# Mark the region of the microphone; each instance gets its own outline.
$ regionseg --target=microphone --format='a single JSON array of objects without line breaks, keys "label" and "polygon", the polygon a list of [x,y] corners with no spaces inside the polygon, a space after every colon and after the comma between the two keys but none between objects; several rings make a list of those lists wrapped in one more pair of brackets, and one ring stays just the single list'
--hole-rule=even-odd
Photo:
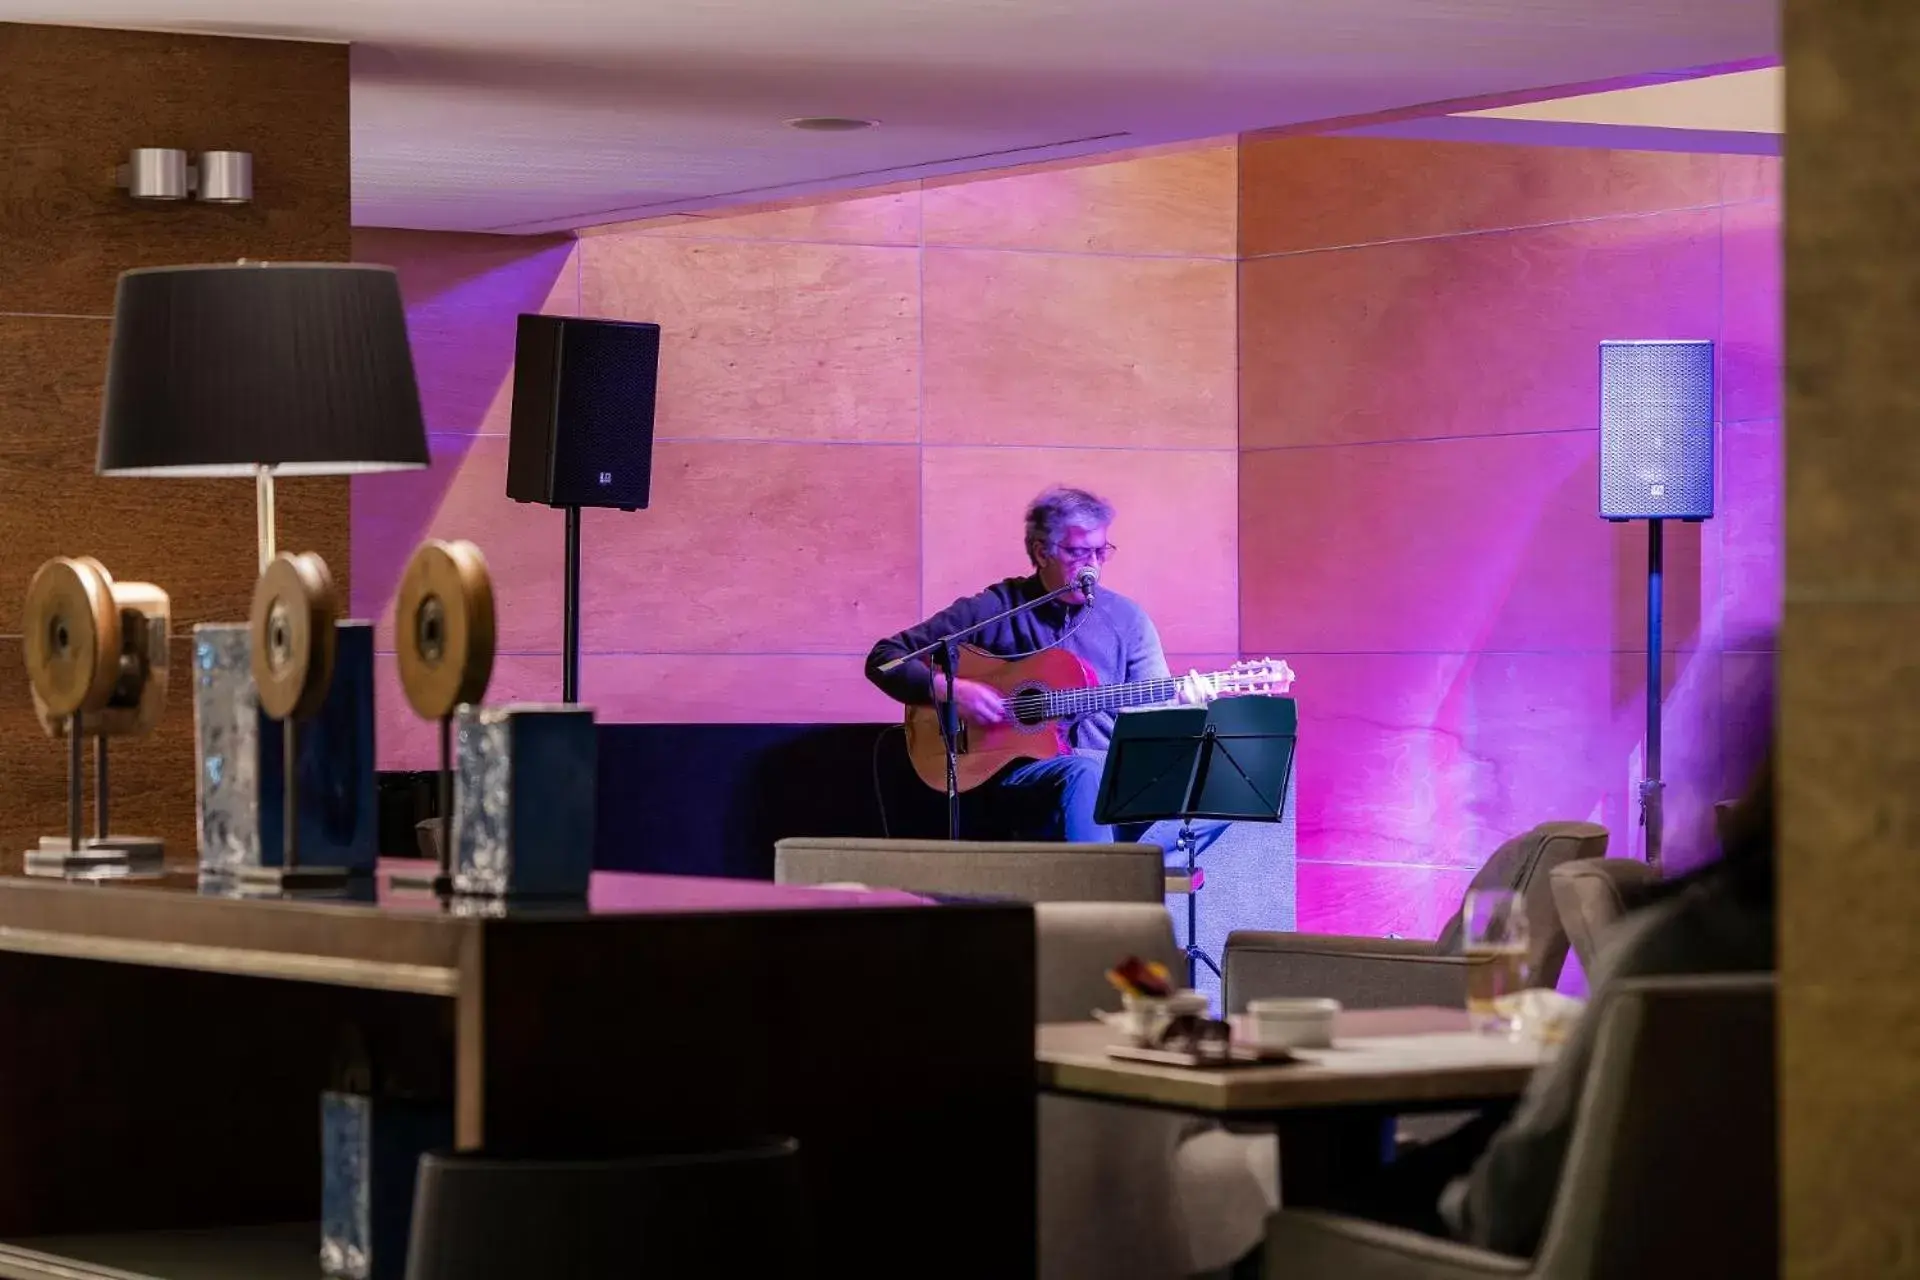
[{"label": "microphone", "polygon": [[1078,570],[1075,580],[1076,586],[1085,597],[1088,604],[1092,604],[1094,600],[1099,576],[1097,571],[1092,566],[1085,566]]}]

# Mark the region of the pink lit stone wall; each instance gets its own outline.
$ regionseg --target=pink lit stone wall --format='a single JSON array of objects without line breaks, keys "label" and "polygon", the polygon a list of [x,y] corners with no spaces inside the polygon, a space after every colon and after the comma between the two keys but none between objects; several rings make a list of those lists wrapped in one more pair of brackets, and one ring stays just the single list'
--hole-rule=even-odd
[{"label": "pink lit stone wall", "polygon": [[[836,201],[611,228],[568,240],[359,231],[355,256],[397,266],[406,293],[436,464],[427,473],[355,481],[352,578],[355,614],[380,618],[384,645],[398,569],[421,536],[470,536],[489,554],[503,615],[493,699],[558,696],[562,516],[503,497],[514,316],[523,309],[660,321],[665,327],[654,509],[586,514],[583,693],[609,720],[842,722],[893,718],[859,673],[869,641],[1021,565],[1018,509],[1042,485],[1063,480],[1103,490],[1121,506],[1111,580],[1148,604],[1180,666],[1274,653],[1300,671],[1300,928],[1432,936],[1475,866],[1505,837],[1547,817],[1596,818],[1615,831],[1615,853],[1640,853],[1634,797],[1643,729],[1645,528],[1596,518],[1595,345],[1604,337],[1708,337],[1721,343],[1720,515],[1668,531],[1666,760],[1670,856],[1696,856],[1711,800],[1734,793],[1752,752],[1740,696],[1772,662],[1751,643],[1777,620],[1780,601],[1779,193],[1777,160],[1363,139],[1251,139],[1228,144],[863,193]],[[404,706],[387,656],[379,706],[382,767],[429,765],[433,739]]]},{"label": "pink lit stone wall", "polygon": [[[562,515],[504,498],[514,316],[523,309],[660,322],[665,327],[652,509],[584,514],[582,695],[608,720],[666,722],[888,720],[898,711],[866,684],[860,666],[871,641],[996,578],[1023,571],[1021,506],[1047,483],[1077,483],[1108,494],[1121,507],[1111,581],[1153,609],[1175,662],[1210,666],[1238,655],[1236,146],[1226,144],[892,189],[795,207],[635,224],[554,240],[360,231],[355,257],[396,266],[405,291],[436,461],[427,473],[354,482],[354,611],[379,618],[388,648],[393,585],[416,541],[426,536],[474,538],[490,559],[503,620],[492,700],[559,696]],[[405,706],[388,656],[379,701],[379,757],[385,769],[429,766],[433,735]]]},{"label": "pink lit stone wall", "polygon": [[1613,829],[1613,854],[1639,856],[1645,844],[1635,821],[1645,698],[1645,525],[1610,525],[1597,518],[1597,342],[1607,338],[1713,338],[1720,343],[1721,434],[1719,517],[1701,526],[1668,526],[1665,655],[1669,860],[1698,858],[1714,800],[1734,793],[1753,756],[1753,732],[1739,721],[1740,690],[1772,661],[1752,640],[1777,621],[1781,597],[1778,160],[1357,139],[1246,139],[1241,150],[1240,594],[1243,650],[1286,654],[1300,674],[1299,924],[1305,930],[1432,937],[1475,868],[1502,839],[1545,819],[1593,819]]}]

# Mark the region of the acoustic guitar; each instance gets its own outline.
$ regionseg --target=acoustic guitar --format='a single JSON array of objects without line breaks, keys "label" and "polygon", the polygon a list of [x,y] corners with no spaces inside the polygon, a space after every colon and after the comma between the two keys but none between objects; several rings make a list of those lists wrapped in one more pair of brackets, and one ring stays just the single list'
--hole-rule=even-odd
[{"label": "acoustic guitar", "polygon": [[[1015,761],[1045,759],[1069,753],[1064,721],[1092,712],[1171,703],[1177,698],[1178,677],[1100,686],[1085,661],[1060,648],[1009,661],[965,645],[958,647],[956,676],[994,687],[1005,698],[1010,718],[998,725],[958,725],[956,776],[961,793],[976,788]],[[905,729],[908,752],[916,774],[930,787],[945,792],[946,766],[938,706],[914,706],[907,709]],[[1283,659],[1239,662],[1227,669],[1201,676],[1221,696],[1288,693],[1295,675]],[[943,690],[945,675],[935,674]]]}]

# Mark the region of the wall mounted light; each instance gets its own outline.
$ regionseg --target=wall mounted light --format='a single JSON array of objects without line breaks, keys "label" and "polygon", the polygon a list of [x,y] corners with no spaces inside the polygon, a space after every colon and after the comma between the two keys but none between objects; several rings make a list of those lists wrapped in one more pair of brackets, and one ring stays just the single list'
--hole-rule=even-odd
[{"label": "wall mounted light", "polygon": [[118,167],[115,183],[137,200],[178,201],[194,196],[203,201],[224,204],[243,204],[252,200],[252,154],[238,151],[212,151],[201,154],[198,165],[190,164],[185,150],[168,148],[138,148],[131,151],[128,162]]},{"label": "wall mounted light", "polygon": [[238,151],[210,151],[200,154],[198,167],[196,197],[202,201],[224,204],[242,204],[252,200],[252,157],[250,153]]},{"label": "wall mounted light", "polygon": [[130,153],[129,162],[119,168],[116,183],[136,199],[166,201],[175,201],[187,199],[192,179],[185,150],[165,148],[137,148]]}]

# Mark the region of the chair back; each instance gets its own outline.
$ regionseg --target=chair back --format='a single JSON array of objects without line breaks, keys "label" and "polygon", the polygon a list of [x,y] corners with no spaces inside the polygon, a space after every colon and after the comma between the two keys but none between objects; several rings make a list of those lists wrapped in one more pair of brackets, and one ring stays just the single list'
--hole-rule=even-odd
[{"label": "chair back", "polygon": [[812,1275],[797,1142],[785,1139],[733,1149],[604,1160],[507,1159],[477,1155],[428,1154],[420,1162],[405,1280],[602,1280],[614,1276],[795,1276]]},{"label": "chair back", "polygon": [[790,884],[853,883],[925,894],[991,896],[1030,902],[1123,902],[1164,904],[1165,894],[1164,851],[1157,845],[1134,843],[1059,843],[796,837],[779,840],[775,846],[775,881]]},{"label": "chair back", "polygon": [[1087,1021],[1095,1010],[1119,1010],[1121,997],[1104,976],[1109,969],[1129,955],[1167,966],[1177,983],[1185,984],[1185,960],[1174,938],[1172,919],[1165,905],[1128,903],[1041,903],[1034,906],[1036,933],[1036,1020],[1041,1023]]},{"label": "chair back", "polygon": [[[1610,840],[1606,827],[1588,822],[1546,822],[1502,844],[1474,876],[1467,891],[1503,889],[1517,893],[1524,901],[1528,919],[1530,946],[1529,965],[1530,985],[1551,988],[1557,984],[1568,951],[1569,941],[1553,899],[1550,876],[1554,868],[1571,861],[1604,857]],[[1439,953],[1457,955],[1464,950],[1461,911],[1457,909],[1434,946]]]},{"label": "chair back", "polygon": [[1585,973],[1592,976],[1602,934],[1625,913],[1628,896],[1637,888],[1658,879],[1658,872],[1635,859],[1605,857],[1564,863],[1554,868],[1549,878],[1558,918]]},{"label": "chair back", "polygon": [[1555,1207],[1533,1274],[1562,1280],[1644,1280],[1650,1276],[1765,1276],[1775,1274],[1779,1260],[1775,1082],[1775,981],[1771,974],[1623,980],[1603,996],[1595,1051]]}]

